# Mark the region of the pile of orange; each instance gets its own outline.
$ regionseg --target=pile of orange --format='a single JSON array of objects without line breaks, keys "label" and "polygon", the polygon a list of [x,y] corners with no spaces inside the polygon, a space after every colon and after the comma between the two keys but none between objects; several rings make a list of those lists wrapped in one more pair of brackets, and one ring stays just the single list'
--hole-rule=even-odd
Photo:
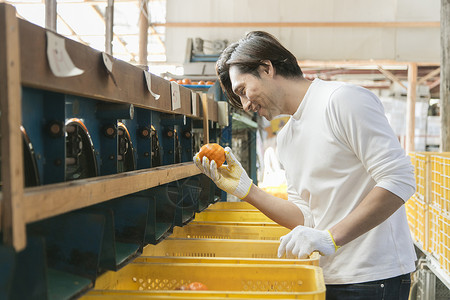
[{"label": "pile of orange", "polygon": [[192,81],[191,79],[187,78],[177,80],[173,78],[172,78],[168,80],[171,81],[175,81],[179,84],[184,85],[212,85],[215,83],[212,81],[202,81],[204,80],[196,81]]}]

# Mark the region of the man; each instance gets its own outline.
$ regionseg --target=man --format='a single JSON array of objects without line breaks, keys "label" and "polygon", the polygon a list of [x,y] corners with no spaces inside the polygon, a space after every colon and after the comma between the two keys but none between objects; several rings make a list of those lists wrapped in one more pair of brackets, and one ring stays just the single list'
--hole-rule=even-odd
[{"label": "man", "polygon": [[415,192],[414,170],[387,121],[381,102],[374,94],[364,88],[344,83],[324,81],[317,79],[311,82],[305,79],[295,57],[272,36],[264,32],[250,32],[242,40],[227,47],[217,62],[216,70],[223,89],[232,105],[255,112],[269,120],[280,114],[292,115],[277,137],[277,145],[280,161],[286,172],[289,202],[268,194],[254,185],[229,148],[225,148],[227,164],[218,168],[214,161],[209,162],[206,156],[201,163],[197,154],[194,158],[196,165],[215,182],[218,187],[252,204],[277,223],[293,230],[281,238],[278,256],[305,258],[316,250],[321,254],[320,264],[323,269],[327,290],[327,299],[408,299],[410,284],[410,272],[414,271],[416,258],[407,223],[405,210],[403,205]]}]

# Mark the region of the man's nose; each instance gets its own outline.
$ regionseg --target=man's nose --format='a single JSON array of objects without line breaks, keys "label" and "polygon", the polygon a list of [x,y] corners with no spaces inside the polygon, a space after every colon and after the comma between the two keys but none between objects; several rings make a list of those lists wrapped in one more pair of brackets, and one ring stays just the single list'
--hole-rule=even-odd
[{"label": "man's nose", "polygon": [[241,102],[243,106],[244,111],[249,111],[251,108],[251,101],[249,101],[245,99],[241,98]]}]

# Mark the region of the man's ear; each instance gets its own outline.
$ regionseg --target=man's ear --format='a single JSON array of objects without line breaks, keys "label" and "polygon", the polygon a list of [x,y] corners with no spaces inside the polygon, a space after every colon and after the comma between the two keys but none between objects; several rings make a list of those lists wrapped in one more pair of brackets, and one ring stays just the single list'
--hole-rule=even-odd
[{"label": "man's ear", "polygon": [[264,75],[268,76],[273,77],[275,73],[275,71],[272,64],[270,60],[264,60],[260,62],[263,64],[259,66],[259,69],[260,75]]}]

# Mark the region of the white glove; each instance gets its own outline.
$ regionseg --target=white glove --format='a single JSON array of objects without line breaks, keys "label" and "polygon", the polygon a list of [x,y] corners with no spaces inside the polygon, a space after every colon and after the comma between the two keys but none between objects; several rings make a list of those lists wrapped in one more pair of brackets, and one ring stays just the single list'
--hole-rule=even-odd
[{"label": "white glove", "polygon": [[278,249],[278,257],[280,258],[285,254],[287,258],[296,258],[301,259],[309,257],[314,251],[318,251],[322,256],[334,254],[339,247],[336,244],[331,234],[328,230],[324,231],[311,228],[299,225],[286,235],[280,238],[280,245]]},{"label": "white glove", "polygon": [[214,181],[214,182],[220,189],[241,199],[245,198],[248,194],[252,185],[252,181],[247,174],[240,163],[236,158],[229,147],[224,147],[227,165],[223,165],[218,168],[216,163],[214,160],[210,162],[206,156],[203,157],[203,161],[201,163],[198,152],[193,159],[197,167],[205,174]]}]

